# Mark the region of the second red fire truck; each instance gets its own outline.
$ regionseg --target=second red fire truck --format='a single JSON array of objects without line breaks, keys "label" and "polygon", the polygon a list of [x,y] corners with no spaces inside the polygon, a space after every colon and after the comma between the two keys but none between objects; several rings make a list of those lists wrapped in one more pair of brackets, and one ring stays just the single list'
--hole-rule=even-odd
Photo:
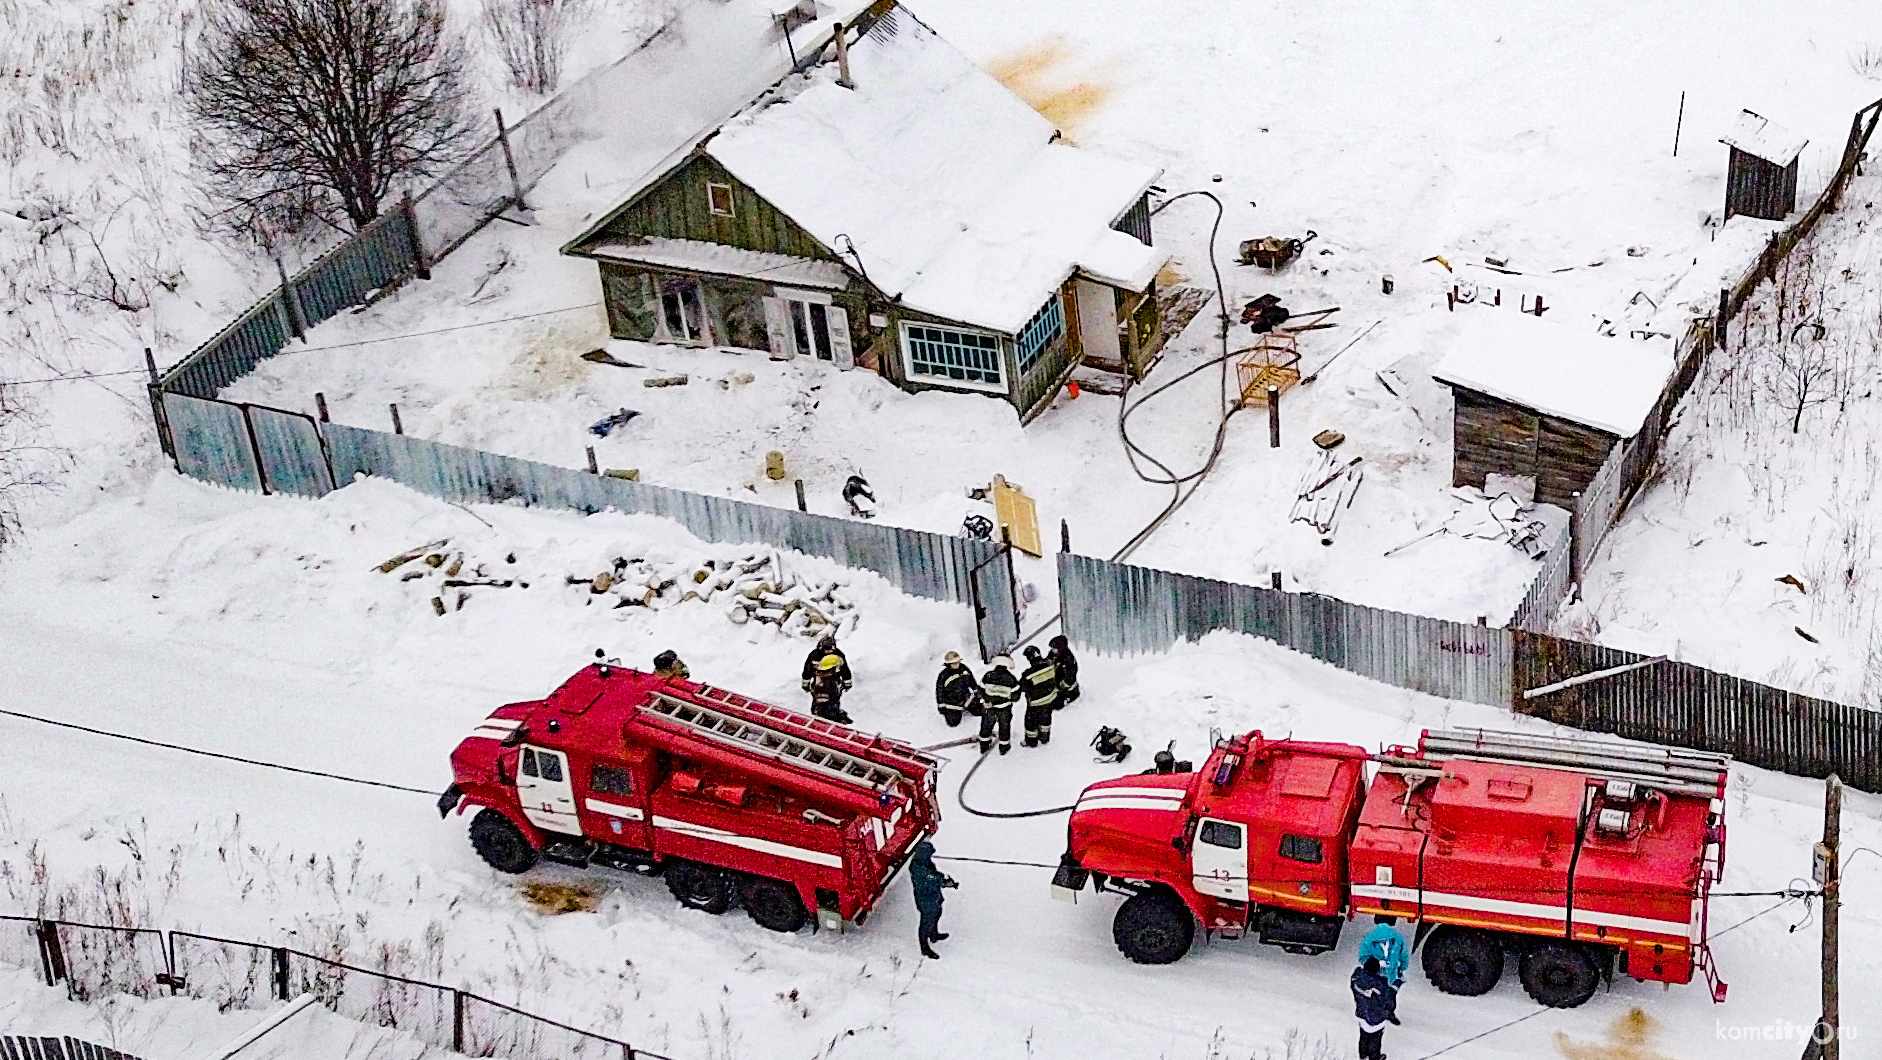
[{"label": "second red fire truck", "polygon": [[1706,944],[1707,895],[1724,868],[1723,798],[1730,765],[1726,756],[1624,743],[1477,730],[1425,733],[1418,746],[1373,754],[1355,745],[1267,739],[1259,732],[1219,741],[1201,771],[1121,777],[1087,787],[1070,819],[1069,846],[1054,886],[1073,895],[1087,883],[1126,896],[1113,921],[1114,940],[1125,955],[1142,963],[1168,963],[1188,952],[1197,929],[1233,939],[1246,933],[1295,953],[1321,953],[1336,947],[1344,922],[1356,913],[1393,916],[1412,922],[1427,977],[1445,993],[1476,996],[1494,988],[1512,957],[1524,988],[1540,1003],[1561,1007],[1580,1005],[1616,972],[1644,980],[1686,984],[1698,970],[1724,999]]}]

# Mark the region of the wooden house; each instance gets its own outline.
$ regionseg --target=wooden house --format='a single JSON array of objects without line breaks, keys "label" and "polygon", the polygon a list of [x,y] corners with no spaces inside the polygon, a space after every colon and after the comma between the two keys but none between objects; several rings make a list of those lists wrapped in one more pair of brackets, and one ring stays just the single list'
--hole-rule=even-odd
[{"label": "wooden house", "polygon": [[1051,124],[892,0],[882,0],[840,33],[842,46],[809,57],[792,73],[642,179],[623,200],[562,249],[597,261],[611,332],[623,339],[765,351],[775,358],[809,357],[877,372],[906,390],[947,389],[999,395],[1027,419],[1043,409],[1078,363],[1144,364],[1161,341],[1154,277],[1166,258],[1152,245],[1148,194],[1157,170],[1063,144]]},{"label": "wooden house", "polygon": [[1771,220],[1782,220],[1795,210],[1800,154],[1807,141],[1756,113],[1744,109],[1721,141],[1730,148],[1725,209],[1725,220],[1738,214]]},{"label": "wooden house", "polygon": [[1450,388],[1454,397],[1453,484],[1484,487],[1488,473],[1534,479],[1536,501],[1573,509],[1576,495],[1587,487],[1615,444],[1635,434],[1660,396],[1674,365],[1665,339],[1638,341],[1584,333],[1502,308],[1471,308],[1458,338],[1431,371],[1432,377]]}]

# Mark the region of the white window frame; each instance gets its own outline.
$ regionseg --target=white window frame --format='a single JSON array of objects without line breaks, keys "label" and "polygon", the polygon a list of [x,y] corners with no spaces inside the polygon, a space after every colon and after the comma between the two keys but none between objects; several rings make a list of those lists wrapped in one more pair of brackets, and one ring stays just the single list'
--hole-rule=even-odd
[{"label": "white window frame", "polygon": [[[731,218],[736,216],[736,209],[732,185],[723,183],[709,181],[706,185],[707,195],[707,202],[709,213],[714,216]],[[722,211],[718,209],[714,202],[714,193],[722,189],[724,193],[728,209]]]},{"label": "white window frame", "polygon": [[[954,325],[933,323],[916,320],[902,320],[898,330],[899,352],[903,362],[905,377],[910,383],[1006,395],[1010,392],[1006,359],[1007,345],[1006,338],[998,333]],[[991,383],[975,380],[960,380],[917,373],[912,358],[909,329],[918,327],[945,330],[962,334],[994,337],[998,345],[995,352],[1000,382]]]}]

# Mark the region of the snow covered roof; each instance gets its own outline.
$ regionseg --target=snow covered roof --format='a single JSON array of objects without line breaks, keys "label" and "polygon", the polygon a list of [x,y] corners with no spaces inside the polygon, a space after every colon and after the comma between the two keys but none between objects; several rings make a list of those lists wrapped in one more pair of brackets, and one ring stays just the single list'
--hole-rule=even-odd
[{"label": "snow covered roof", "polygon": [[814,237],[836,250],[853,247],[870,282],[913,309],[1011,334],[1017,332],[1074,270],[1137,291],[1147,285],[1166,256],[1109,226],[1138,200],[1158,174],[1153,168],[1054,143],[1052,124],[902,8],[887,11],[848,51],[854,90],[836,85],[834,64],[824,63],[757,99],[706,141],[706,152]]},{"label": "snow covered roof", "polygon": [[1629,439],[1634,435],[1659,397],[1674,367],[1666,340],[1633,341],[1585,333],[1509,310],[1484,308],[1465,311],[1470,318],[1450,349],[1430,371],[1433,378]]},{"label": "snow covered roof", "polygon": [[772,283],[841,290],[850,286],[850,277],[842,265],[834,262],[742,249],[709,242],[648,236],[637,243],[605,241],[589,245],[586,252],[596,257],[724,275],[761,279]]},{"label": "snow covered roof", "polygon": [[1762,116],[1748,110],[1742,110],[1727,133],[1720,138],[1721,142],[1777,166],[1786,167],[1795,160],[1808,140]]}]

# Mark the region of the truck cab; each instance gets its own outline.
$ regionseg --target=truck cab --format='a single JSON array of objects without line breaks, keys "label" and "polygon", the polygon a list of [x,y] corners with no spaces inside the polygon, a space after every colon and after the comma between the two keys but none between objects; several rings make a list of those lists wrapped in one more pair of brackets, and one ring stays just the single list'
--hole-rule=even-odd
[{"label": "truck cab", "polygon": [[1114,940],[1127,957],[1142,963],[1167,963],[1181,957],[1192,944],[1196,926],[1228,938],[1254,931],[1261,941],[1299,953],[1323,952],[1337,945],[1346,901],[1346,842],[1361,807],[1367,751],[1352,745],[1285,740],[1270,741],[1258,731],[1218,742],[1200,771],[1155,774],[1098,782],[1085,790],[1074,809],[1059,882],[1061,892],[1082,890],[1085,881],[1128,896],[1114,920]]}]

